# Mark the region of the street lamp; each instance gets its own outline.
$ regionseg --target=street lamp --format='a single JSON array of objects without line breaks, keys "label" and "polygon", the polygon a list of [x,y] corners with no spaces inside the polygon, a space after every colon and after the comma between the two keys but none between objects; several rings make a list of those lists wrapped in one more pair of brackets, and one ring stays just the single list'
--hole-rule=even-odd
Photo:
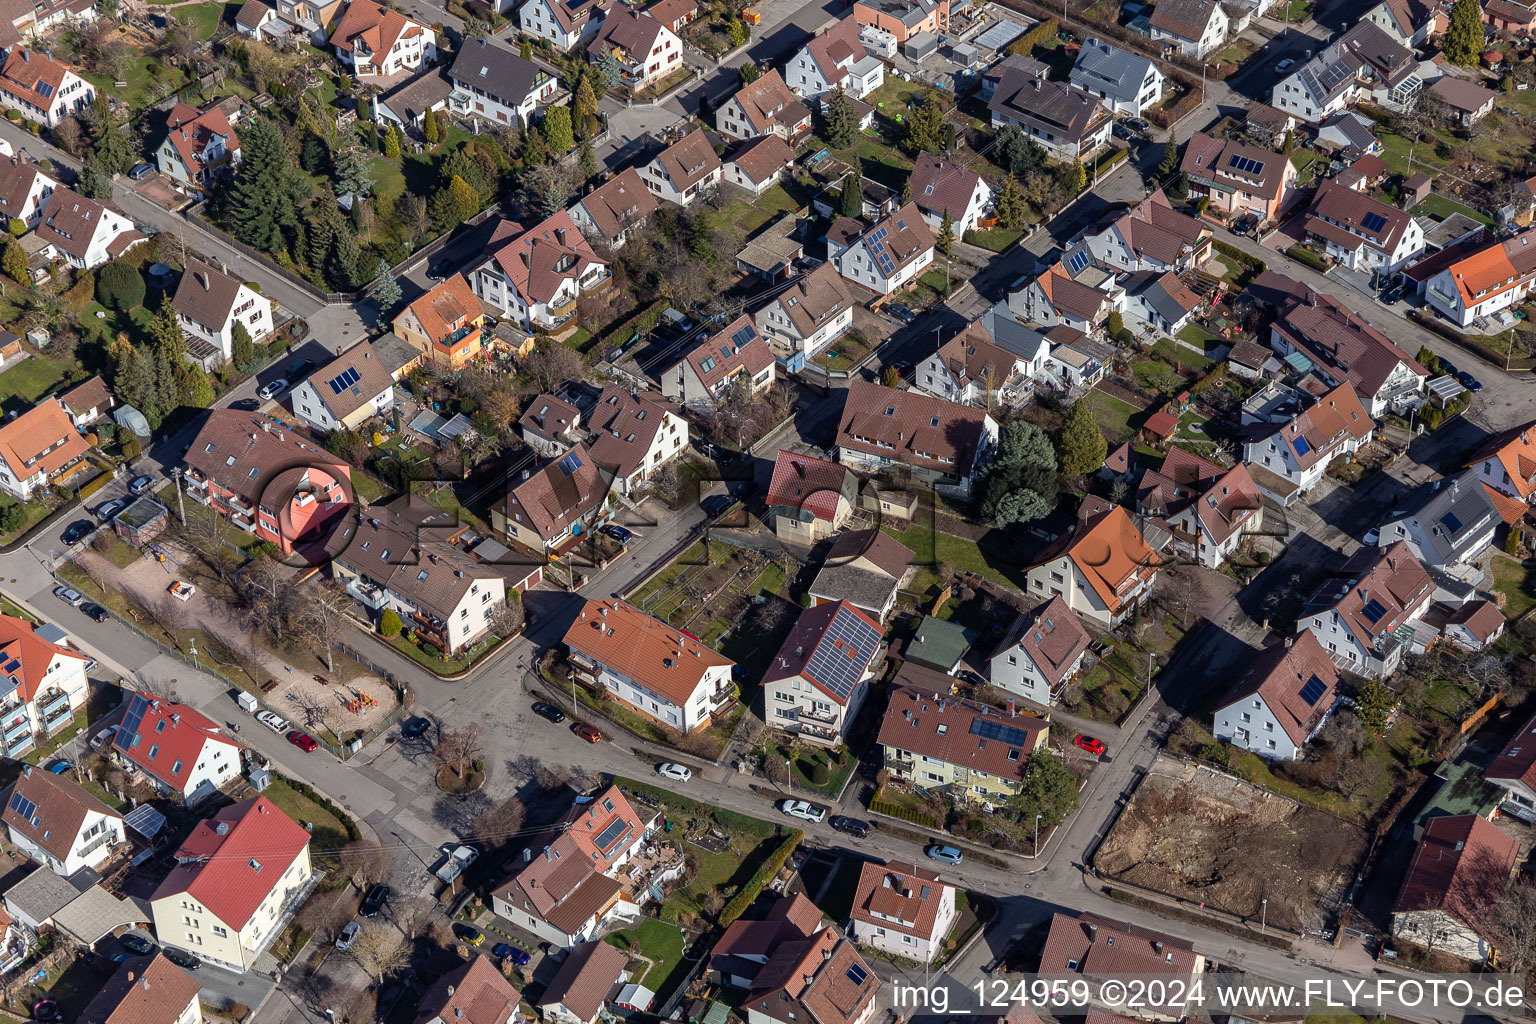
[{"label": "street lamp", "polygon": [[195,667],[200,668],[197,662],[197,650],[195,644],[195,638],[189,638],[189,650]]},{"label": "street lamp", "polygon": [[1264,934],[1267,926],[1267,898],[1261,898],[1261,935]]},{"label": "street lamp", "polygon": [[786,758],[785,762],[786,766],[786,784],[790,793],[793,793],[792,763],[790,759]]},{"label": "street lamp", "polygon": [[1035,815],[1034,830],[1034,837],[1033,852],[1035,857],[1038,857],[1039,849],[1039,839],[1038,835],[1039,831],[1039,823],[1044,814],[1038,813]]},{"label": "street lamp", "polygon": [[1206,72],[1209,66],[1211,66],[1209,62],[1202,62],[1202,89],[1201,102],[1204,103],[1207,97],[1206,90],[1207,86],[1206,79]]}]

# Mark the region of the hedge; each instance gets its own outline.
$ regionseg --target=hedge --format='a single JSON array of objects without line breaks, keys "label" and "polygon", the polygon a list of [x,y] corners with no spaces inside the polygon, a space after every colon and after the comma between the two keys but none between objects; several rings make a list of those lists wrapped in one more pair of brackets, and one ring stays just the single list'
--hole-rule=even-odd
[{"label": "hedge", "polygon": [[296,792],[309,799],[328,811],[341,822],[349,841],[355,841],[361,837],[361,833],[351,815],[344,811],[327,797],[316,790],[309,784],[286,776],[276,775]]},{"label": "hedge", "polygon": [[931,816],[902,805],[877,799],[868,804],[871,811],[933,829],[940,829],[940,824]]},{"label": "hedge", "polygon": [[726,905],[719,915],[719,926],[726,927],[733,923],[750,908],[764,887],[776,877],[803,838],[803,832],[799,829],[794,829],[786,834],[780,846]]},{"label": "hedge", "polygon": [[102,489],[114,479],[112,473],[102,473],[81,486],[78,490],[78,497],[84,499],[94,494]]},{"label": "hedge", "polygon": [[1325,261],[1309,249],[1301,245],[1294,245],[1283,251],[1287,256],[1316,270],[1327,273],[1328,266]]},{"label": "hedge", "polygon": [[1227,257],[1249,265],[1256,266],[1261,272],[1267,269],[1266,262],[1224,241],[1217,239],[1213,239],[1212,244],[1215,251]]},{"label": "hedge", "polygon": [[1056,18],[1047,18],[1041,22],[1009,46],[1008,53],[1029,56],[1035,47],[1048,41],[1059,33],[1060,27]]}]

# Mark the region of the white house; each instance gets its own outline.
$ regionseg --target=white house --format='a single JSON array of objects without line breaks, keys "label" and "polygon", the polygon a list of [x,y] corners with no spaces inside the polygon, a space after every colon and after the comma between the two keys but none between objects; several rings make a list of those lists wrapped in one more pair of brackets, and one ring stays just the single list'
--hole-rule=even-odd
[{"label": "white house", "polygon": [[373,342],[365,340],[313,371],[291,394],[291,404],[295,417],[320,435],[335,430],[354,430],[371,418],[387,414],[394,406],[394,379],[384,359],[376,352]]},{"label": "white house", "polygon": [[86,672],[94,663],[92,659],[67,646],[56,627],[38,625],[14,616],[0,614],[0,652],[8,669],[0,678],[0,753],[18,760],[46,737],[57,734],[73,722],[77,712],[85,706],[89,688]]},{"label": "white house", "polygon": [[1112,128],[1111,113],[1097,97],[1072,85],[1039,77],[1027,66],[1005,64],[996,88],[988,102],[993,127],[1016,126],[1051,155],[1063,160],[1082,160],[1108,144]]},{"label": "white house", "polygon": [[836,934],[836,929],[827,928],[808,943],[794,945],[785,950],[787,968],[784,972],[766,971],[760,975],[743,1006],[748,1024],[804,1024],[810,1020],[820,1024],[866,1024],[876,1013],[877,993],[882,985],[851,941]]},{"label": "white house", "polygon": [[486,39],[467,39],[462,44],[448,74],[455,88],[448,98],[448,107],[452,112],[500,124],[528,124],[539,106],[555,94],[558,87],[558,79],[505,45]]},{"label": "white house", "polygon": [[1115,506],[1095,518],[1079,522],[1074,530],[1045,553],[1040,563],[1027,571],[1027,591],[1031,598],[1045,599],[1061,597],[1072,611],[1108,629],[1122,621],[1148,596],[1162,561],[1147,543],[1134,520],[1121,506]]},{"label": "white house", "polygon": [[759,335],[750,316],[743,314],[718,332],[703,338],[660,373],[662,392],[668,399],[700,411],[714,411],[739,388],[745,387],[751,401],[773,387],[776,362],[764,339]]},{"label": "white house", "polygon": [[1536,716],[1532,716],[1516,731],[1499,754],[1483,771],[1483,778],[1506,791],[1500,808],[1526,822],[1536,821]]},{"label": "white house", "polygon": [[543,1020],[552,1024],[596,1024],[603,1014],[610,994],[617,995],[618,986],[629,977],[625,972],[628,956],[616,946],[600,940],[593,939],[571,946],[540,998],[537,1007]]},{"label": "white house", "polygon": [[922,274],[934,261],[935,240],[915,203],[909,203],[871,227],[848,217],[839,217],[829,229],[827,236],[828,256],[843,277],[882,295],[890,295]]},{"label": "white house", "polygon": [[756,325],[778,362],[790,373],[802,369],[806,361],[818,354],[852,325],[854,301],[850,292],[833,264],[824,263],[796,279],[755,314]]},{"label": "white house", "polygon": [[629,390],[610,383],[587,414],[587,423],[592,432],[587,444],[591,458],[612,480],[612,489],[621,494],[634,494],[656,475],[662,466],[683,454],[687,448],[689,428],[686,420],[647,394]]},{"label": "white house", "polygon": [[748,191],[755,196],[760,196],[783,178],[784,173],[793,165],[794,155],[788,144],[776,134],[768,134],[736,143],[723,157],[724,180]]},{"label": "white house", "polygon": [[840,87],[850,99],[861,100],[884,84],[884,63],[867,51],[860,38],[861,27],[855,16],[850,14],[803,46],[791,60],[784,72],[785,81],[796,95],[818,100]]},{"label": "white house", "polygon": [[1228,34],[1230,20],[1222,3],[1217,0],[1159,0],[1149,20],[1148,36],[1184,56],[1198,60],[1203,58],[1224,42]]},{"label": "white house", "polygon": [[1180,448],[1172,447],[1159,470],[1145,473],[1139,486],[1138,511],[1145,515],[1161,517],[1172,530],[1175,548],[1180,554],[1194,558],[1206,568],[1218,568],[1260,523],[1263,498],[1246,465],[1241,462],[1226,470]]},{"label": "white house", "polygon": [[514,222],[504,222],[494,230],[487,248],[487,258],[467,277],[475,297],[515,321],[524,330],[558,331],[576,315],[579,296],[602,288],[612,281],[608,262],[599,257],[566,211],[561,211],[524,232]]},{"label": "white house", "polygon": [[1439,76],[1437,72],[1425,75],[1412,51],[1369,20],[1359,20],[1332,43],[1319,50],[1315,56],[1280,81],[1273,89],[1271,106],[1310,124],[1316,124],[1364,99],[1400,112],[1414,106],[1428,79]]},{"label": "white house", "polygon": [[309,832],[262,795],[223,808],[199,824],[174,853],[176,863],[149,900],[157,938],[167,948],[177,949],[237,974],[252,970],[258,958],[281,932],[313,880],[309,851]]},{"label": "white house", "polygon": [[870,474],[895,465],[906,465],[916,481],[934,486],[942,493],[968,498],[971,493],[977,471],[998,441],[998,423],[984,410],[945,401],[920,392],[891,390],[869,381],[853,380],[847,390],[836,438],[839,462]]},{"label": "white house", "polygon": [[589,62],[600,64],[610,59],[617,65],[621,85],[634,90],[640,90],[676,71],[681,67],[683,43],[671,29],[649,15],[620,5],[617,10],[610,10],[586,50]]},{"label": "white house", "polygon": [[80,470],[91,450],[76,428],[69,413],[56,402],[47,401],[39,403],[8,422],[0,424],[0,490],[19,501],[28,501],[46,487],[61,485]]},{"label": "white house", "polygon": [[1513,427],[1490,437],[1469,456],[1465,465],[1474,469],[1478,480],[1500,494],[1528,503],[1536,502],[1536,420]]},{"label": "white house", "polygon": [[497,534],[534,552],[556,554],[572,546],[572,539],[597,527],[604,515],[605,506],[612,491],[611,474],[600,470],[585,444],[576,442],[556,459],[510,487],[504,498],[491,508],[491,524]]},{"label": "white house", "polygon": [[1449,21],[1447,13],[1449,5],[1433,0],[1384,0],[1366,12],[1365,19],[1381,29],[1398,42],[1409,48],[1422,49],[1432,37],[1444,31]]},{"label": "white house", "polygon": [[870,681],[880,668],[884,629],[872,618],[845,601],[813,606],[802,612],[763,676],[764,705],[769,725],[803,739],[826,744],[841,744],[866,695]]},{"label": "white house", "polygon": [[1482,651],[1504,634],[1507,622],[1504,615],[1493,602],[1486,600],[1475,600],[1458,607],[1448,618],[1442,633],[1446,639],[1469,651]]},{"label": "white house", "polygon": [[1095,261],[1112,271],[1122,273],[1141,271],[1167,272],[1183,274],[1204,264],[1211,255],[1210,231],[1201,221],[1173,209],[1164,192],[1159,187],[1146,199],[1115,217],[1084,233],[1083,239]]},{"label": "white house", "polygon": [[1084,42],[1069,78],[1070,84],[1100,98],[1112,112],[1138,117],[1162,100],[1167,79],[1151,59],[1125,50],[1098,39],[1088,38]]},{"label": "white house", "polygon": [[1243,677],[1214,712],[1213,736],[1272,760],[1292,760],[1300,756],[1303,747],[1321,728],[1335,701],[1340,673],[1312,632],[1303,630],[1294,638],[1269,648],[1250,660]]},{"label": "white house", "polygon": [[38,241],[45,243],[39,253],[50,258],[62,258],[77,269],[92,269],[120,256],[146,240],[146,236],[136,229],[132,221],[114,206],[83,197],[69,188],[60,185],[48,198],[41,223],[35,228]]},{"label": "white house", "polygon": [[1004,636],[990,662],[990,681],[992,685],[1047,707],[1056,702],[1086,661],[1092,638],[1062,596],[1053,596],[1050,600],[1019,616]]},{"label": "white house", "polygon": [[38,122],[51,129],[57,127],[67,117],[91,106],[95,95],[94,87],[77,74],[73,66],[45,54],[18,46],[11,46],[0,70],[0,107],[20,111],[25,119]]},{"label": "white house", "polygon": [[1433,816],[1428,822],[1391,911],[1393,937],[1481,964],[1491,959],[1504,934],[1493,924],[1499,917],[1500,898],[1520,859],[1520,842],[1477,813]]},{"label": "white house", "polygon": [[736,700],[732,674],[735,663],[701,643],[619,599],[588,600],[563,639],[577,677],[606,690],[609,696],[630,705],[666,727],[686,734],[709,723],[713,715]]},{"label": "white house", "polygon": [[588,239],[594,242],[601,240],[615,250],[622,248],[632,232],[643,226],[658,207],[657,199],[645,185],[637,169],[631,166],[579,199],[568,211],[574,223]]},{"label": "white house", "polygon": [[518,421],[520,437],[542,456],[552,459],[562,455],[583,438],[582,415],[578,407],[552,394],[542,393],[536,396]]},{"label": "white house", "polygon": [[1376,425],[1347,381],[1321,396],[1311,405],[1297,413],[1287,422],[1280,422],[1269,435],[1256,432],[1244,443],[1244,458],[1255,481],[1266,496],[1287,506],[1319,483],[1333,459],[1356,452],[1370,437]]},{"label": "white house", "polygon": [[1349,383],[1374,420],[1390,412],[1404,414],[1422,404],[1428,372],[1391,340],[1330,295],[1309,291],[1285,301],[1271,327],[1270,346],[1281,358],[1299,352],[1328,385]]},{"label": "white house", "polygon": [[[975,321],[919,364],[913,376],[913,388],[945,400],[989,410],[1020,404],[1033,393],[1033,378],[1037,368],[1029,357],[995,343],[987,325],[989,317]],[[1049,346],[1042,335],[1037,335],[1041,343],[1036,350],[1042,361]],[[1019,324],[1019,334],[1035,333]]]},{"label": "white house", "polygon": [[932,229],[937,231],[941,229],[945,215],[949,216],[954,239],[961,239],[966,231],[975,230],[992,205],[994,192],[990,185],[975,172],[923,151],[918,155],[908,186],[913,200]]},{"label": "white house", "polygon": [[1424,230],[1417,220],[1406,212],[1348,188],[1330,179],[1321,183],[1304,223],[1305,235],[1321,244],[1326,254],[1353,270],[1391,274],[1402,268],[1425,250]]},{"label": "white house", "polygon": [[849,933],[853,940],[883,952],[928,964],[942,951],[944,941],[958,918],[956,887],[942,881],[937,873],[909,862],[876,863],[864,862],[850,914]]},{"label": "white house", "polygon": [[46,866],[56,874],[67,877],[84,868],[99,868],[110,858],[112,847],[124,841],[122,816],[88,792],[71,778],[45,771],[40,767],[26,766],[3,798],[5,802],[0,818],[5,823],[11,843],[33,860]]},{"label": "white house", "polygon": [[40,220],[48,198],[59,186],[59,182],[42,172],[37,165],[13,156],[0,157],[0,212],[7,221],[20,219],[29,229],[34,229]]},{"label": "white house", "polygon": [[1473,564],[1490,548],[1497,529],[1504,521],[1491,491],[1480,483],[1474,470],[1465,470],[1456,476],[1436,478],[1421,485],[1400,498],[1377,527],[1380,544],[1385,547],[1401,540],[1420,563],[1441,569],[1458,578],[1476,583],[1483,581],[1483,570]]},{"label": "white house", "polygon": [[1425,286],[1424,294],[1428,304],[1460,327],[1467,327],[1480,317],[1491,316],[1521,302],[1531,293],[1536,282],[1536,228],[1462,256],[1431,277]]},{"label": "white house", "polygon": [[809,108],[792,93],[778,70],[774,69],[745,85],[722,104],[716,113],[716,123],[721,134],[731,139],[748,139],[773,133],[793,145],[810,129],[811,117]]},{"label": "white house", "polygon": [[114,736],[111,749],[113,758],[129,769],[143,774],[151,785],[163,794],[173,795],[190,804],[211,795],[241,774],[240,744],[224,735],[220,726],[187,705],[136,692],[128,698],[128,709]]},{"label": "white house", "polygon": [[201,111],[183,103],[177,103],[167,118],[167,135],[155,155],[156,165],[163,174],[184,186],[197,187],[208,185],[232,171],[241,161],[240,142],[219,104],[211,104]]},{"label": "white house", "polygon": [[436,60],[435,34],[432,29],[372,0],[351,0],[328,40],[338,58],[357,79],[385,78],[402,72],[418,70]]},{"label": "white house", "polygon": [[1393,672],[1408,652],[1424,650],[1429,640],[1416,638],[1414,627],[1430,606],[1435,588],[1427,572],[1402,541],[1383,549],[1363,548],[1341,566],[1338,579],[1325,584],[1305,603],[1308,610],[1298,621],[1298,627],[1311,631],[1335,663],[1357,674],[1384,678]]},{"label": "white house", "polygon": [[[522,32],[535,37],[548,40],[563,52],[592,39],[602,23],[612,0],[528,0],[517,8],[517,23]],[[498,8],[504,11],[503,0],[498,0]]]},{"label": "white house", "polygon": [[236,323],[243,325],[253,342],[262,343],[273,332],[272,302],[247,284],[196,259],[190,259],[171,304],[184,331],[214,346],[227,361],[233,357],[233,335]]},{"label": "white house", "polygon": [[686,208],[700,197],[710,194],[723,181],[723,165],[701,128],[696,130],[663,150],[648,164],[642,168],[641,175],[646,188],[658,198]]}]

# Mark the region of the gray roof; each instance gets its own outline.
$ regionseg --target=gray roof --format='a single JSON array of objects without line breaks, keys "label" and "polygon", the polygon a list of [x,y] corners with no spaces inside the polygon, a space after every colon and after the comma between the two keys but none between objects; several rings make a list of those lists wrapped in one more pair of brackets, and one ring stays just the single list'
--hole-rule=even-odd
[{"label": "gray roof", "polygon": [[1483,229],[1483,223],[1459,212],[1454,212],[1449,216],[1425,230],[1425,243],[1440,248],[1445,248],[1473,233]]},{"label": "gray roof", "polygon": [[1346,147],[1350,147],[1364,153],[1377,143],[1377,138],[1373,130],[1375,122],[1353,111],[1343,111],[1323,121],[1319,127],[1319,139],[1323,139],[1324,133],[1333,137],[1325,141],[1339,141]]},{"label": "gray roof", "polygon": [[1136,100],[1149,69],[1155,70],[1155,66],[1150,59],[1126,51],[1097,39],[1090,38],[1085,40],[1070,76],[1072,84],[1089,91],[1102,92],[1115,99],[1131,101]]},{"label": "gray roof", "polygon": [[78,897],[81,893],[65,878],[44,867],[40,867],[4,893],[4,900],[32,920],[43,923]]},{"label": "gray roof", "polygon": [[59,928],[85,944],[91,945],[118,927],[147,922],[147,916],[128,900],[120,899],[98,886],[93,886],[55,913],[54,919]]},{"label": "gray roof", "polygon": [[957,623],[932,617],[924,617],[905,651],[906,660],[947,672],[955,668],[971,645],[971,637],[963,627]]},{"label": "gray roof", "polygon": [[421,356],[421,351],[394,333],[389,333],[381,336],[373,341],[374,350],[382,361],[384,366],[390,370],[392,376],[397,374],[399,370]]},{"label": "gray roof", "polygon": [[808,590],[812,596],[832,601],[845,600],[855,607],[876,617],[883,613],[890,598],[899,586],[899,579],[846,564],[826,565],[819,570]]},{"label": "gray roof", "polygon": [[445,104],[454,87],[443,67],[431,68],[420,74],[403,82],[378,98],[378,102],[386,106],[398,117],[408,122],[423,116],[427,110]]},{"label": "gray roof", "polygon": [[481,89],[494,98],[510,101],[507,105],[515,105],[532,93],[541,76],[548,77],[544,71],[509,48],[484,40],[464,40],[449,74],[455,83]]},{"label": "gray roof", "polygon": [[1035,78],[1022,68],[1010,67],[1004,71],[996,91],[988,104],[989,108],[1009,119],[1030,125],[1073,144],[1080,143],[1090,128],[1102,122],[1108,113],[1096,97],[1069,84]]},{"label": "gray roof", "polygon": [[975,39],[976,43],[983,47],[1000,50],[1025,32],[1025,27],[1009,19],[1001,19],[988,28]]},{"label": "gray roof", "polygon": [[1164,286],[1165,273],[1154,271],[1144,271],[1131,275],[1126,282],[1127,291],[1139,298],[1171,324],[1180,323],[1190,312]]},{"label": "gray roof", "polygon": [[1415,516],[1428,535],[1435,557],[1431,560],[1429,551],[1422,552],[1428,562],[1444,565],[1468,561],[1481,553],[1481,547],[1476,542],[1487,537],[1490,525],[1503,520],[1484,487],[1477,480],[1472,469],[1458,476],[1431,481],[1412,492],[1384,519],[1382,536],[1386,526]]},{"label": "gray roof", "polygon": [[1044,347],[1048,352],[1049,342],[1042,333],[1019,322],[1007,305],[1006,300],[1001,300],[981,316],[983,326],[988,330],[997,346],[1027,361],[1034,360]]}]

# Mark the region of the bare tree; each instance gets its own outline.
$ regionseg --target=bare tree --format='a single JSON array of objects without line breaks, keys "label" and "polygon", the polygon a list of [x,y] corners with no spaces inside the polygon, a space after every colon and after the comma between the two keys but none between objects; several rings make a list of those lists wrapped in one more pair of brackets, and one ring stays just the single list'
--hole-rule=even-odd
[{"label": "bare tree", "polygon": [[451,770],[460,780],[467,777],[473,763],[482,757],[484,752],[479,724],[472,724],[460,729],[445,731],[431,754],[435,762]]},{"label": "bare tree", "polygon": [[1501,958],[1512,974],[1523,974],[1536,963],[1536,885],[1525,875],[1517,875],[1507,883],[1500,898],[1497,911],[1497,924],[1502,940],[1500,947]]},{"label": "bare tree", "polygon": [[293,588],[291,569],[264,553],[241,573],[241,581],[257,615],[259,624],[264,627],[277,639],[283,638]]},{"label": "bare tree", "polygon": [[347,985],[338,988],[328,996],[329,1009],[334,1010],[337,1020],[343,1024],[369,1024],[378,1019],[378,993],[367,986]]},{"label": "bare tree", "polygon": [[408,939],[414,941],[427,927],[437,909],[435,901],[419,895],[402,898],[393,904],[393,915],[396,922]]},{"label": "bare tree", "polygon": [[87,554],[83,554],[72,562],[86,575],[103,595],[106,591],[105,574],[102,566],[97,559]]},{"label": "bare tree", "polygon": [[356,907],[355,901],[345,891],[320,889],[315,892],[300,909],[297,915],[298,924],[310,934],[320,936],[333,936],[352,918]]},{"label": "bare tree", "polygon": [[1181,627],[1188,628],[1188,617],[1194,594],[1194,584],[1192,578],[1188,572],[1170,568],[1158,574],[1156,586],[1157,599],[1164,608],[1177,613]]},{"label": "bare tree", "polygon": [[236,553],[231,548],[231,540],[237,529],[227,518],[207,507],[197,506],[190,510],[184,528],[185,536],[198,551],[209,568],[214,571],[221,583],[227,583],[237,559]]},{"label": "bare tree", "polygon": [[579,354],[567,346],[556,343],[545,343],[523,361],[522,368],[539,390],[545,392],[551,391],[564,382],[581,376],[584,366]]},{"label": "bare tree", "polygon": [[488,617],[488,625],[491,632],[497,636],[505,638],[512,635],[524,625],[524,613],[522,601],[514,593],[508,593],[508,597],[494,607]]},{"label": "bare tree", "polygon": [[410,948],[403,936],[391,926],[377,923],[369,923],[362,928],[354,938],[349,952],[377,982],[381,982],[410,962]]},{"label": "bare tree", "polygon": [[371,883],[381,882],[388,878],[391,864],[387,853],[376,840],[361,838],[344,845],[339,853],[340,864],[354,885],[362,888]]},{"label": "bare tree", "polygon": [[303,602],[295,627],[306,639],[324,651],[324,659],[328,671],[334,671],[334,647],[347,625],[347,598],[340,584],[331,580],[318,581],[303,593]]},{"label": "bare tree", "polygon": [[475,817],[470,824],[474,837],[491,851],[502,849],[516,838],[523,824],[525,812],[522,802],[513,795],[501,800]]}]

